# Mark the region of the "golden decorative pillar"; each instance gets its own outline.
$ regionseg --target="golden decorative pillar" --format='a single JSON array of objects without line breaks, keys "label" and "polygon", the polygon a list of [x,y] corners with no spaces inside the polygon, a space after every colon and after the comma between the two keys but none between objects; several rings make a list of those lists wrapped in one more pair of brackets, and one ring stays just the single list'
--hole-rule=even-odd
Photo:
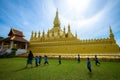
[{"label": "golden decorative pillar", "polygon": [[75,36],[77,39],[77,30]]},{"label": "golden decorative pillar", "polygon": [[71,33],[70,26],[70,24],[68,24],[68,33]]},{"label": "golden decorative pillar", "polygon": [[65,25],[64,28],[64,32],[63,30],[64,34],[66,34]]},{"label": "golden decorative pillar", "polygon": [[34,38],[36,41],[37,37],[37,33],[35,32]]},{"label": "golden decorative pillar", "polygon": [[54,37],[54,31],[52,31],[52,37]]},{"label": "golden decorative pillar", "polygon": [[64,39],[65,38],[66,32],[65,26],[64,25],[63,34]]},{"label": "golden decorative pillar", "polygon": [[40,40],[40,30],[38,33],[38,40]]},{"label": "golden decorative pillar", "polygon": [[42,37],[42,41],[46,40],[45,39],[45,33],[43,29]]},{"label": "golden decorative pillar", "polygon": [[68,33],[67,37],[69,38],[73,37],[72,36],[70,28],[70,24],[68,24]]},{"label": "golden decorative pillar", "polygon": [[114,40],[114,35],[112,31],[111,26],[110,27],[110,35],[109,36],[112,43],[116,43],[115,38]]},{"label": "golden decorative pillar", "polygon": [[30,40],[34,40],[33,39],[34,32],[32,31]]},{"label": "golden decorative pillar", "polygon": [[47,36],[49,39],[49,30],[48,28]]}]

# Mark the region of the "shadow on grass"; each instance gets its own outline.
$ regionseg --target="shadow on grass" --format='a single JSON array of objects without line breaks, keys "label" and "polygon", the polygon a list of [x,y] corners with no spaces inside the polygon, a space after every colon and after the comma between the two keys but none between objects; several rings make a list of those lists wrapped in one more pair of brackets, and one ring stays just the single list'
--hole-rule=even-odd
[{"label": "shadow on grass", "polygon": [[89,79],[90,78],[92,78],[93,74],[92,72],[88,72]]},{"label": "shadow on grass", "polygon": [[25,67],[18,69],[12,72],[17,72],[29,69],[38,68],[35,66],[33,67]]},{"label": "shadow on grass", "polygon": [[28,68],[25,67],[23,68],[21,68],[14,71],[12,72],[17,72],[22,71]]}]

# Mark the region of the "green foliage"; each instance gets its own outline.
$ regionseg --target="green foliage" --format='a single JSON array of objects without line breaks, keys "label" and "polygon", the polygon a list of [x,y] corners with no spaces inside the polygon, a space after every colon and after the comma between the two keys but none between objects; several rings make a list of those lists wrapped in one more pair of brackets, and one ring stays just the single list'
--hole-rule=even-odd
[{"label": "green foliage", "polygon": [[17,51],[17,48],[12,48],[13,51]]},{"label": "green foliage", "polygon": [[[91,62],[92,66],[92,73],[90,73],[86,67],[86,61],[81,61],[80,63],[76,63],[78,62],[74,60],[62,60],[62,64],[60,65],[58,64],[58,60],[56,59],[49,59],[49,65],[44,65],[43,62],[44,62],[42,59],[42,63],[41,66],[31,68],[29,65],[28,68],[24,68],[26,64],[27,59],[23,58],[2,58],[4,59],[0,59],[0,80],[119,80],[120,78],[120,71],[119,66],[120,68],[120,63],[118,62],[101,62],[101,64],[100,66],[96,66],[94,61]],[[35,66],[35,61],[33,61],[33,66]]]},{"label": "green foliage", "polygon": [[0,39],[4,39],[5,38],[0,36]]}]

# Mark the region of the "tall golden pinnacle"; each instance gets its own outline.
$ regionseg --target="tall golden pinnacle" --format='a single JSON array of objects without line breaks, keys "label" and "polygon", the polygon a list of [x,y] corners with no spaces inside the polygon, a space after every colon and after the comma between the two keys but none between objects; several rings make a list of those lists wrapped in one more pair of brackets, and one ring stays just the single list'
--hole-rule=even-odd
[{"label": "tall golden pinnacle", "polygon": [[60,22],[58,14],[58,9],[57,9],[55,18],[54,19],[54,27],[60,27]]}]

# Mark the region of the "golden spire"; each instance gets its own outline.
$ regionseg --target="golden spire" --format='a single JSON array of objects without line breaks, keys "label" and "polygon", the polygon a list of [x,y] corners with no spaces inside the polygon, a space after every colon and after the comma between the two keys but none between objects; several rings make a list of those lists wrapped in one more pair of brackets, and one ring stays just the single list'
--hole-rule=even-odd
[{"label": "golden spire", "polygon": [[32,31],[30,40],[34,39],[33,38],[34,32]]},{"label": "golden spire", "polygon": [[47,37],[49,37],[49,30],[48,28]]},{"label": "golden spire", "polygon": [[38,38],[40,38],[40,30],[38,33]]},{"label": "golden spire", "polygon": [[44,39],[45,34],[44,30],[43,31],[42,36]]},{"label": "golden spire", "polygon": [[36,31],[34,36],[36,39],[37,35],[37,34]]},{"label": "golden spire", "polygon": [[77,30],[75,36],[77,39]]},{"label": "golden spire", "polygon": [[72,32],[71,31],[70,28],[70,24],[68,24],[68,33]]},{"label": "golden spire", "polygon": [[112,32],[111,25],[110,28],[110,34],[114,34]]},{"label": "golden spire", "polygon": [[114,35],[112,31],[111,26],[110,27],[110,38],[114,38]]},{"label": "golden spire", "polygon": [[58,13],[58,9],[57,9],[55,18],[54,19],[54,27],[60,27],[60,23]]},{"label": "golden spire", "polygon": [[33,39],[34,32],[32,30],[32,34],[31,36]]},{"label": "golden spire", "polygon": [[65,26],[64,27],[64,35],[66,33]]},{"label": "golden spire", "polygon": [[54,31],[52,31],[52,37],[54,37]]}]

